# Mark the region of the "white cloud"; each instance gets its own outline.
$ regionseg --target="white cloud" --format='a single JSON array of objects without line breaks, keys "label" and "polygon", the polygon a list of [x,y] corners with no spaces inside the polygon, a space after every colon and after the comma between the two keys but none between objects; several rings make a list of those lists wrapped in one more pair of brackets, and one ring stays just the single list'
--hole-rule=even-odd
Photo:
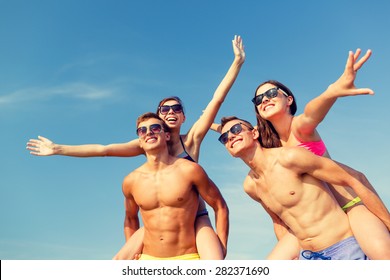
[{"label": "white cloud", "polygon": [[33,88],[21,89],[11,93],[1,96],[0,97],[0,106],[29,102],[48,100],[59,97],[73,99],[80,99],[88,101],[104,100],[115,97],[115,91],[111,88],[98,87],[98,86],[85,83],[72,83],[59,86],[44,88]]}]

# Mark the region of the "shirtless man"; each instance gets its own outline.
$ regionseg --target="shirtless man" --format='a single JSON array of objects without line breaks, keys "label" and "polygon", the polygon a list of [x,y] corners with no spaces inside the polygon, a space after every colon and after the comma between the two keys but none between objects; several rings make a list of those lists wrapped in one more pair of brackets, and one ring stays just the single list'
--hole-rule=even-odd
[{"label": "shirtless man", "polygon": [[140,211],[145,229],[142,254],[139,260],[154,259],[199,259],[196,246],[194,225],[197,212],[199,194],[213,209],[215,213],[217,234],[226,254],[229,224],[228,217],[228,208],[219,190],[209,178],[201,166],[188,160],[171,156],[168,151],[167,142],[170,138],[169,127],[155,113],[147,113],[140,116],[137,120],[137,134],[139,138],[140,146],[144,149],[146,156],[146,163],[133,171],[125,177],[122,186],[123,192],[128,202],[128,214],[131,222],[130,227],[133,233],[139,228],[138,211]]},{"label": "shirtless man", "polygon": [[[251,169],[244,182],[244,190],[252,198],[263,206],[274,222],[275,232],[281,232],[281,228],[286,232],[269,255],[267,259],[279,259],[283,258],[292,259],[366,259],[365,255],[356,241],[350,228],[347,215],[343,211],[324,182],[352,187],[362,199],[374,199],[373,193],[333,161],[327,158],[317,156],[303,148],[297,147],[285,147],[268,149],[261,147],[259,140],[259,132],[247,121],[233,117],[221,119],[222,133],[219,139],[233,157],[241,158]],[[277,248],[289,248],[282,252]]]}]

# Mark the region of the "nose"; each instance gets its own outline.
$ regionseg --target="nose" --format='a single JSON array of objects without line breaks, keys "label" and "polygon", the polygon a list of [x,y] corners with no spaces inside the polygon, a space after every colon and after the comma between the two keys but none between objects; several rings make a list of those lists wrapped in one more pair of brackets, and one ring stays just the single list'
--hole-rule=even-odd
[{"label": "nose", "polygon": [[236,139],[236,135],[229,131],[228,136],[228,142],[231,142],[235,137]]},{"label": "nose", "polygon": [[155,134],[150,127],[148,128],[147,129],[146,134],[147,136],[152,135],[154,135]]},{"label": "nose", "polygon": [[262,103],[259,105],[266,103],[268,103],[270,100],[271,99],[266,96],[263,96]]}]

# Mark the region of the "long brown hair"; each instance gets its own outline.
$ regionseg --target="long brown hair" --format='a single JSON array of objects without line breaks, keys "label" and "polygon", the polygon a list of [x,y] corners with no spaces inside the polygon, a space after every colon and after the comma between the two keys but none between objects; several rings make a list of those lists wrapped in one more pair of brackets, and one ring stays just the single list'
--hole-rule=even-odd
[{"label": "long brown hair", "polygon": [[[282,146],[279,135],[270,121],[263,119],[258,111],[257,106],[255,105],[255,110],[257,122],[257,128],[260,134],[259,141],[263,147],[268,148],[280,147]],[[290,106],[290,114],[293,115],[297,112],[297,105],[296,100],[293,94],[290,89],[283,84],[278,81],[274,80],[269,80],[262,83],[256,88],[255,92],[255,96],[259,88],[265,84],[271,84],[279,88],[285,92],[288,96],[292,96],[293,100],[292,104]]]}]

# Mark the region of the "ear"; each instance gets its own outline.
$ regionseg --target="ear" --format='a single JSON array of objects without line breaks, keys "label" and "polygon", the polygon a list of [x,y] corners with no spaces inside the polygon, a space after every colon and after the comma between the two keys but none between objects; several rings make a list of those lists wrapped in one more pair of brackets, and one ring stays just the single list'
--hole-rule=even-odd
[{"label": "ear", "polygon": [[166,132],[165,134],[165,138],[167,142],[170,141],[171,136],[170,132]]},{"label": "ear", "polygon": [[142,143],[140,138],[138,139],[140,148],[144,149],[143,148]]},{"label": "ear", "polygon": [[260,136],[260,134],[257,128],[257,125],[252,131],[253,139],[258,139]]},{"label": "ear", "polygon": [[292,96],[288,96],[287,99],[287,103],[290,107],[291,106],[294,100]]}]

